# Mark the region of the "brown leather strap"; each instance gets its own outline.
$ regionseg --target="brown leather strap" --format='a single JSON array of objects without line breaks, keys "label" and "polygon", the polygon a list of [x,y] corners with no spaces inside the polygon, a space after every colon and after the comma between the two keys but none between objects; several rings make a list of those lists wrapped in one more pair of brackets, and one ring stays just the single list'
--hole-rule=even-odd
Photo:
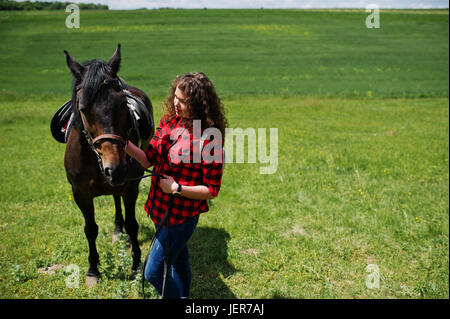
[{"label": "brown leather strap", "polygon": [[103,134],[96,137],[92,140],[92,144],[94,144],[98,141],[104,139],[110,139],[119,141],[121,144],[125,145],[126,143],[125,139],[120,136],[113,134]]}]

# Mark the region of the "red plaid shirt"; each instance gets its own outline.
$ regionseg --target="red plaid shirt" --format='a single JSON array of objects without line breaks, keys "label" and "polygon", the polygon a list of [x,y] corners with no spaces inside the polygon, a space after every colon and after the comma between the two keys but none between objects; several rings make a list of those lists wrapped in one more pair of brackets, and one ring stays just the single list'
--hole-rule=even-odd
[{"label": "red plaid shirt", "polygon": [[[195,140],[193,134],[191,134],[185,129],[180,117],[176,116],[171,119],[167,119],[164,115],[148,147],[145,152],[147,158],[157,174],[171,176],[178,183],[184,186],[188,186],[205,185],[213,196],[217,196],[220,189],[223,170],[223,161],[215,162],[217,161],[207,162],[202,156],[200,161],[198,161],[199,156],[194,157],[195,152],[199,151],[200,140]],[[177,225],[189,218],[208,211],[209,209],[207,200],[195,200],[180,196],[173,199],[173,204],[169,220],[170,225]],[[167,209],[170,196],[163,192],[159,184],[159,176],[153,175],[151,182],[151,187],[145,207],[147,213],[152,219],[158,226]],[[182,150],[184,150],[184,156],[189,156],[189,162],[181,160],[183,155]],[[205,151],[205,147],[210,141],[206,139],[203,143],[202,152]],[[179,154],[172,160],[173,153]],[[190,150],[190,154],[187,154],[186,150]]]}]

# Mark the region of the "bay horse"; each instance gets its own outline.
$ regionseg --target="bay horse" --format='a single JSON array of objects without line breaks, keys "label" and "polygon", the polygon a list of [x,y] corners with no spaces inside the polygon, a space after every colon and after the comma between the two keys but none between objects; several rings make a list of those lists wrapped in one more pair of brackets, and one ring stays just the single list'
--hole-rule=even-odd
[{"label": "bay horse", "polygon": [[[95,284],[101,275],[98,269],[99,257],[96,246],[98,230],[94,215],[94,198],[103,195],[113,195],[115,206],[115,228],[114,235],[121,233],[124,225],[130,240],[133,260],[132,269],[133,274],[140,264],[141,252],[138,242],[138,224],[135,217],[135,206],[139,191],[138,186],[144,171],[140,164],[127,155],[125,151],[126,144],[129,140],[144,149],[153,135],[154,129],[152,102],[142,90],[128,85],[117,75],[121,63],[120,43],[108,62],[94,59],[81,65],[65,50],[67,65],[74,77],[72,99],[72,107],[73,119],[67,139],[64,162],[67,178],[72,187],[73,197],[83,215],[85,222],[84,231],[89,245],[89,269],[86,276],[86,284],[90,286]],[[150,131],[143,141],[127,103],[127,97],[131,97],[141,103],[142,108],[146,108]],[[123,219],[121,207],[121,197],[123,201],[125,210],[125,220]]]}]

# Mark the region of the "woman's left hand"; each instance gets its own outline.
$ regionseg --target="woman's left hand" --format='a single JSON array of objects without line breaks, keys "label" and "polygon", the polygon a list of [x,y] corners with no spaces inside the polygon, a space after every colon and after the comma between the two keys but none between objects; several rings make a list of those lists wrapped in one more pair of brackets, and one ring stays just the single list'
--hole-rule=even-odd
[{"label": "woman's left hand", "polygon": [[178,185],[173,178],[173,177],[165,175],[163,175],[163,176],[160,180],[160,186],[162,190],[164,193],[171,194],[177,190],[178,186]]}]

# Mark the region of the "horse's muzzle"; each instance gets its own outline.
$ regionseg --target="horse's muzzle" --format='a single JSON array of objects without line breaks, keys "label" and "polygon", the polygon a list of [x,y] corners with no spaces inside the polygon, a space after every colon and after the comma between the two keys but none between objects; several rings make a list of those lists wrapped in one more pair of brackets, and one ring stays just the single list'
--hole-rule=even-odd
[{"label": "horse's muzzle", "polygon": [[125,178],[127,174],[127,165],[125,164],[120,164],[115,166],[109,165],[104,167],[104,175],[106,180],[109,184],[113,186],[117,186],[121,185],[125,182]]}]

